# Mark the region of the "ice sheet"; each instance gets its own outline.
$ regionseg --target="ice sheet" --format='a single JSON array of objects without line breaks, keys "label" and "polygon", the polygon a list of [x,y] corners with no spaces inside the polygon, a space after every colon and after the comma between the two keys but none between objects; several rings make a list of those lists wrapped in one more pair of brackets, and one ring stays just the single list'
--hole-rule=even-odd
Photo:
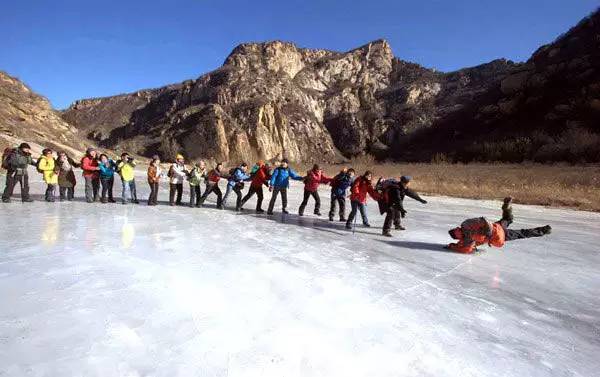
[{"label": "ice sheet", "polygon": [[[598,376],[600,372],[600,214],[515,205],[515,228],[551,224],[555,230],[551,236],[508,243],[504,249],[488,249],[471,256],[445,252],[440,246],[448,241],[447,230],[469,216],[499,217],[499,202],[431,197],[427,206],[407,199],[406,230],[389,239],[379,235],[383,220],[372,201],[367,207],[373,228],[357,227],[354,235],[337,223],[310,215],[300,219],[295,215],[301,196],[300,185],[293,185],[290,196],[291,215],[267,217],[247,210],[241,214],[209,208],[199,209],[138,205],[37,202],[0,204],[0,376],[479,376]],[[138,178],[140,197],[147,198],[147,183]],[[322,187],[323,212],[328,211],[328,189]],[[43,193],[41,182],[35,182],[31,192]],[[167,189],[162,186],[159,200],[166,201]],[[312,202],[306,212],[312,214]]]}]

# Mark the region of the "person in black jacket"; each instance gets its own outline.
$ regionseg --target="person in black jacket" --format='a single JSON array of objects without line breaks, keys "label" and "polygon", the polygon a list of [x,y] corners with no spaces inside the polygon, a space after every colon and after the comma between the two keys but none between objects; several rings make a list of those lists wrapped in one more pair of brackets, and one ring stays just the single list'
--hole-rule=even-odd
[{"label": "person in black jacket", "polygon": [[2,201],[6,203],[10,202],[15,187],[18,182],[21,186],[21,200],[24,202],[33,202],[29,195],[28,171],[27,170],[28,165],[36,166],[36,162],[34,162],[31,156],[31,147],[26,143],[22,143],[18,148],[9,151],[6,156],[3,156],[2,167],[7,169],[6,182],[6,186],[2,196]]},{"label": "person in black jacket", "polygon": [[386,213],[382,234],[388,237],[393,237],[390,231],[392,223],[394,224],[396,230],[406,230],[401,224],[401,218],[404,218],[407,213],[403,206],[403,201],[405,196],[410,197],[426,205],[427,201],[423,199],[414,191],[409,188],[411,177],[409,176],[402,176],[399,181],[392,179],[378,182],[377,186],[383,193],[383,197],[379,202],[380,214]]}]

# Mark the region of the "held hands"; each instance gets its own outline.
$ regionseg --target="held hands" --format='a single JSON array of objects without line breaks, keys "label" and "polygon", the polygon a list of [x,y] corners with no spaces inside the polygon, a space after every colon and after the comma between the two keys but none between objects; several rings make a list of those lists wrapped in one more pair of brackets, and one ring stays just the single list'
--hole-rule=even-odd
[{"label": "held hands", "polygon": [[272,192],[273,190],[273,186],[269,186],[269,191]]},{"label": "held hands", "polygon": [[428,202],[425,200],[421,200],[422,205],[423,204],[427,204]]}]

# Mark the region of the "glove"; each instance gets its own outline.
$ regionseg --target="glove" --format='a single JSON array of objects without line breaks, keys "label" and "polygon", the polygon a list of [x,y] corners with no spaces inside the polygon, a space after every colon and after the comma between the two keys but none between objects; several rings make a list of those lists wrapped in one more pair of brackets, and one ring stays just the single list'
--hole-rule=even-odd
[{"label": "glove", "polygon": [[273,191],[273,187],[271,186],[269,186],[269,191],[272,192]]},{"label": "glove", "polygon": [[401,218],[404,218],[406,216],[407,212],[406,210],[402,209],[400,210]]},{"label": "glove", "polygon": [[425,200],[421,200],[422,205],[423,204],[427,204],[427,201]]}]

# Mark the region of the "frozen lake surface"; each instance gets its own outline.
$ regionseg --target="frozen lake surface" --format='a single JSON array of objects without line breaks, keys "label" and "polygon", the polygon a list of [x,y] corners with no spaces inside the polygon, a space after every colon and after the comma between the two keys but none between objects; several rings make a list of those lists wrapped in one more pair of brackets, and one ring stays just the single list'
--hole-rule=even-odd
[{"label": "frozen lake surface", "polygon": [[[515,205],[515,228],[551,224],[555,230],[551,236],[508,243],[504,249],[486,249],[472,256],[446,252],[440,247],[449,241],[447,230],[474,216],[500,217],[500,202],[431,198],[426,206],[406,198],[406,229],[391,239],[380,236],[383,219],[370,201],[368,211],[373,228],[357,227],[354,235],[337,223],[310,215],[299,219],[296,214],[302,191],[296,184],[290,196],[291,215],[267,217],[248,210],[240,214],[209,208],[197,209],[179,207],[68,202],[23,204],[17,200],[0,206],[0,376],[506,376],[600,376],[600,214]],[[34,195],[44,192],[37,173],[32,172]],[[322,186],[323,212],[329,211],[328,188]],[[144,200],[148,191],[144,178],[136,182]],[[167,191],[163,185],[159,200],[166,201]],[[115,193],[120,192],[120,181],[115,180]],[[312,202],[306,212],[312,214]]]}]

